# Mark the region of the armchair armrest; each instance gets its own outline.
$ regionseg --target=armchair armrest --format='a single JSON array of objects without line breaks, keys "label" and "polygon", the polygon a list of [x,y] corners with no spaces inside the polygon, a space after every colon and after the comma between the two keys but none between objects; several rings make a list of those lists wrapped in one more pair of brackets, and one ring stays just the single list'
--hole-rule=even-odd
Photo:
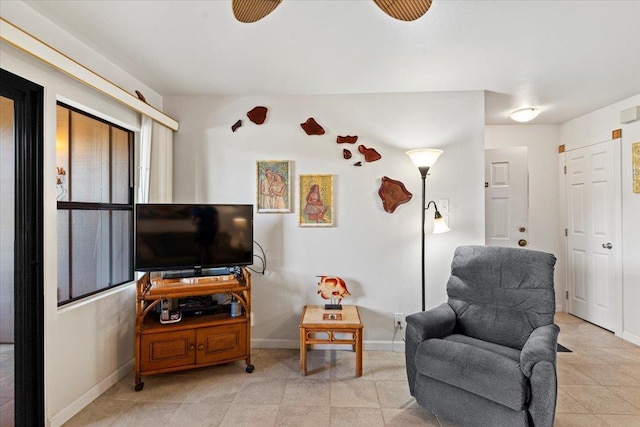
[{"label": "armchair armrest", "polygon": [[520,367],[525,376],[530,377],[534,367],[539,362],[548,362],[555,366],[557,353],[557,339],[559,331],[559,327],[554,324],[549,324],[537,328],[533,331],[522,349],[520,357]]},{"label": "armchair armrest", "polygon": [[407,325],[405,336],[405,353],[407,374],[411,396],[414,395],[415,380],[417,373],[415,358],[417,347],[424,341],[430,338],[441,338],[451,334],[453,332],[456,322],[456,315],[454,311],[446,302],[439,306],[427,311],[415,313],[406,317]]},{"label": "armchair armrest", "polygon": [[441,338],[452,333],[456,323],[456,315],[454,311],[446,302],[439,306],[426,311],[413,314],[406,317],[407,325],[407,335],[411,335],[412,339],[419,343],[430,338]]},{"label": "armchair armrest", "polygon": [[556,369],[558,325],[550,324],[535,329],[521,350],[520,367],[525,376],[529,378],[531,390],[531,397],[528,410],[532,420],[533,425],[543,427],[552,427],[554,423],[555,412],[557,399],[557,376]]}]

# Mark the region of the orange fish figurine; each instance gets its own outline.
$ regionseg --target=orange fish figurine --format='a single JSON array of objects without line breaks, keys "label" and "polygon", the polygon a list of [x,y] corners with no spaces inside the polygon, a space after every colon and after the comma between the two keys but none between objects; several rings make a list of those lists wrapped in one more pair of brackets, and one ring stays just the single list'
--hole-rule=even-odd
[{"label": "orange fish figurine", "polygon": [[[343,297],[349,296],[351,295],[346,286],[345,282],[342,278],[335,276],[317,276],[321,278],[318,284],[318,294],[323,298],[328,300],[337,301],[337,304],[330,304],[336,308],[341,308],[339,305]],[[329,308],[329,305],[325,306]]]}]

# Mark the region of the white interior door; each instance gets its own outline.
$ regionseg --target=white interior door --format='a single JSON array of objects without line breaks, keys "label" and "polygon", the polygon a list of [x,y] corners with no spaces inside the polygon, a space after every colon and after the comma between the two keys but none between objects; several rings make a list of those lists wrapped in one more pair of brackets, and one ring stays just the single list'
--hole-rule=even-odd
[{"label": "white interior door", "polygon": [[566,152],[567,179],[568,295],[568,308],[570,313],[609,330],[614,330],[616,321],[615,294],[621,257],[620,244],[620,182],[616,177],[620,154],[616,141],[609,141]]},{"label": "white interior door", "polygon": [[490,246],[519,247],[527,246],[528,242],[528,170],[527,147],[515,147],[511,148],[490,149],[485,150],[485,245]]}]

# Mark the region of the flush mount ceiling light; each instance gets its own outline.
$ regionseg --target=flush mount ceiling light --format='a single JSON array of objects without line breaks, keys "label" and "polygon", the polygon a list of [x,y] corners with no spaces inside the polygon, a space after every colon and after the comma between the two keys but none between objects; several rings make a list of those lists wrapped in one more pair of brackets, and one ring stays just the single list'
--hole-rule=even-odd
[{"label": "flush mount ceiling light", "polygon": [[388,15],[396,19],[404,21],[412,21],[417,19],[424,15],[431,6],[432,0],[374,0],[375,4]]},{"label": "flush mount ceiling light", "polygon": [[513,120],[519,122],[528,122],[532,120],[538,116],[541,110],[531,107],[527,107],[513,111],[509,117]]},{"label": "flush mount ceiling light", "polygon": [[263,18],[269,14],[279,6],[282,0],[232,0],[232,8],[234,15],[238,21],[245,23],[253,23]]}]

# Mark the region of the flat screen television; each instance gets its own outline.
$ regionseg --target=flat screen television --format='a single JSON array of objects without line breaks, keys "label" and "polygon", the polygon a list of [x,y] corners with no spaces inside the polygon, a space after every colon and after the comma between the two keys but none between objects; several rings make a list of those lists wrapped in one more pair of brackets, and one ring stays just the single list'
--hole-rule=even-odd
[{"label": "flat screen television", "polygon": [[206,275],[208,270],[229,268],[253,264],[253,205],[229,204],[137,204],[135,218],[135,271],[163,271],[175,277],[201,275]]}]

